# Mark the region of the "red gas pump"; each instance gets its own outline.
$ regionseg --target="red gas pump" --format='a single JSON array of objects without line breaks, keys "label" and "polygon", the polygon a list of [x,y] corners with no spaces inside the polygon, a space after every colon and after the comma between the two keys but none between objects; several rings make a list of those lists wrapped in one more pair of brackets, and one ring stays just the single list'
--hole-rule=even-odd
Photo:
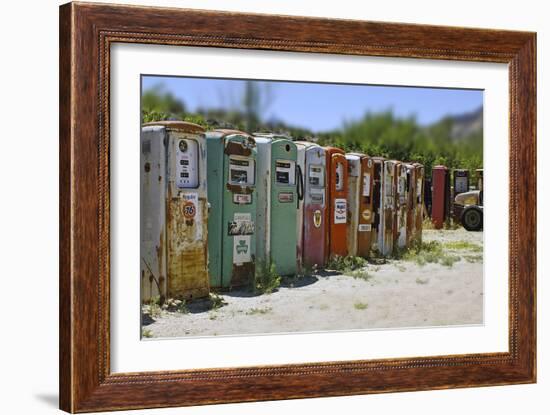
[{"label": "red gas pump", "polygon": [[449,216],[450,190],[450,177],[448,168],[441,165],[433,166],[432,173],[432,221],[436,229],[441,229]]}]

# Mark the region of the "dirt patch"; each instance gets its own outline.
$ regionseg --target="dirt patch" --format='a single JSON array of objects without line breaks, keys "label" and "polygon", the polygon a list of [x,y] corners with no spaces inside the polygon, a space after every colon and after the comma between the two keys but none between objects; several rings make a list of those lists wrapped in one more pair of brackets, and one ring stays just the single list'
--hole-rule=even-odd
[{"label": "dirt patch", "polygon": [[325,272],[284,282],[275,293],[251,296],[245,290],[219,294],[224,303],[220,308],[188,313],[181,313],[164,311],[147,323],[147,337],[176,337],[320,331],[479,324],[483,323],[483,268],[482,255],[483,233],[459,230],[427,230],[422,233],[424,242],[434,241],[441,245],[442,255],[450,260],[420,264],[411,258],[368,265],[347,275],[331,272]]}]

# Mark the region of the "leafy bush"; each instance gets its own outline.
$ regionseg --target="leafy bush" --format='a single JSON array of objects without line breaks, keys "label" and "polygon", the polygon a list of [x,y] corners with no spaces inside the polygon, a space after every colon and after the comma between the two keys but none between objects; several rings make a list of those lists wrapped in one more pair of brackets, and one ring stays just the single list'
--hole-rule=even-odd
[{"label": "leafy bush", "polygon": [[254,278],[253,287],[253,291],[256,293],[265,294],[269,294],[275,291],[280,287],[281,281],[281,276],[277,274],[275,264],[271,262],[269,264],[265,263],[261,263],[257,264],[256,271]]},{"label": "leafy bush", "polygon": [[[446,252],[444,248],[448,248],[448,244],[443,244],[437,241],[422,242],[418,241],[414,243],[407,249],[399,251],[396,255],[397,259],[402,259],[406,261],[412,261],[422,266],[428,263],[439,263],[445,266],[452,267],[454,263],[460,261],[461,257],[457,255],[453,255]],[[450,246],[463,246],[458,244]]]},{"label": "leafy bush", "polygon": [[209,295],[210,305],[210,309],[212,310],[216,310],[228,304],[227,303],[221,296],[216,293],[210,293]]},{"label": "leafy bush", "polygon": [[326,269],[337,271],[344,273],[349,273],[353,271],[364,267],[368,265],[368,261],[362,257],[350,256],[340,256],[336,255],[331,257],[327,264]]}]

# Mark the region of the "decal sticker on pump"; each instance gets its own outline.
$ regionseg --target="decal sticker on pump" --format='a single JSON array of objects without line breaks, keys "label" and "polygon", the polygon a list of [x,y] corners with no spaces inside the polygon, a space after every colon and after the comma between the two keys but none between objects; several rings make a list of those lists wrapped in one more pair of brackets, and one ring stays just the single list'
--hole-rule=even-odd
[{"label": "decal sticker on pump", "polygon": [[317,229],[318,228],[321,226],[322,220],[321,210],[315,210],[313,216],[314,221],[314,225]]},{"label": "decal sticker on pump", "polygon": [[251,204],[252,202],[252,195],[250,194],[240,194],[237,193],[233,194],[233,203],[241,205],[244,204]]},{"label": "decal sticker on pump", "polygon": [[364,211],[363,209],[362,216],[365,220],[369,220],[371,217],[371,211],[369,209],[365,209]]},{"label": "decal sticker on pump", "polygon": [[371,224],[359,224],[358,229],[359,232],[370,232],[371,230]]},{"label": "decal sticker on pump", "polygon": [[255,228],[255,223],[251,219],[251,213],[234,213],[234,219],[228,223],[228,236],[239,236],[250,235],[254,234]]},{"label": "decal sticker on pump", "polygon": [[237,265],[243,264],[251,261],[251,237],[247,235],[239,235],[233,237],[233,263]]},{"label": "decal sticker on pump", "polygon": [[194,203],[190,201],[185,201],[183,207],[183,214],[186,219],[192,219],[195,217],[196,213],[196,207]]},{"label": "decal sticker on pump", "polygon": [[288,203],[293,202],[294,198],[293,197],[293,193],[291,192],[282,192],[278,194],[278,201],[282,203]]},{"label": "decal sticker on pump", "polygon": [[198,193],[182,193],[181,196],[183,200],[182,209],[182,214],[186,220],[193,220],[192,224],[194,224],[195,232],[195,240],[201,240],[203,235],[202,217],[199,202],[199,198]]},{"label": "decal sticker on pump", "polygon": [[334,218],[334,222],[335,224],[339,224],[346,223],[347,215],[347,200],[345,199],[339,198],[341,199],[335,199]]}]

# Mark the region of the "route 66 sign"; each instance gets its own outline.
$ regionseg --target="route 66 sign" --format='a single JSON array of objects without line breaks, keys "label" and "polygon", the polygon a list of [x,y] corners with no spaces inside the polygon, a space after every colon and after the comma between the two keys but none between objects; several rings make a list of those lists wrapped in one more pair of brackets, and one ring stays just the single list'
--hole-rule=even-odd
[{"label": "route 66 sign", "polygon": [[186,201],[183,206],[183,214],[186,219],[192,219],[195,217],[196,213],[196,208],[195,204],[191,201]]}]

